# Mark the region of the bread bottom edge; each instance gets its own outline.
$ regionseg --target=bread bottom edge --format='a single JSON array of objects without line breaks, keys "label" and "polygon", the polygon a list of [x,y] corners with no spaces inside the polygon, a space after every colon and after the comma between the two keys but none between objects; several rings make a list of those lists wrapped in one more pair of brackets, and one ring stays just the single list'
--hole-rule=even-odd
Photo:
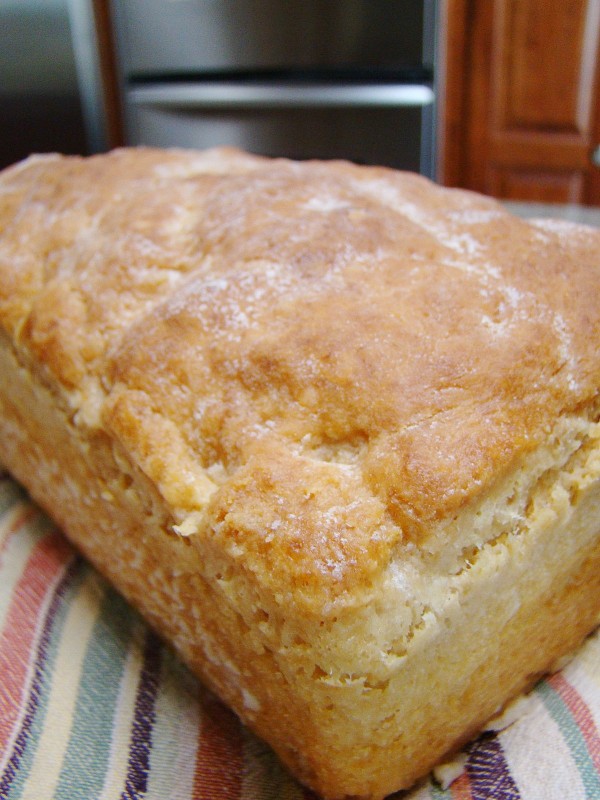
[{"label": "bread bottom edge", "polygon": [[[451,619],[429,642],[422,641],[390,677],[387,686],[360,692],[360,687],[330,687],[324,682],[304,683],[304,691],[312,691],[312,709],[290,683],[275,653],[256,653],[255,642],[246,641],[244,624],[203,579],[185,583],[176,576],[170,586],[161,585],[175,563],[182,575],[198,569],[197,554],[178,537],[166,533],[160,498],[149,494],[134,513],[136,497],[125,511],[103,499],[107,477],[94,474],[94,441],[82,442],[72,435],[73,428],[44,389],[8,358],[0,395],[0,460],[90,559],[177,649],[189,666],[238,713],[249,726],[266,739],[295,774],[324,797],[378,800],[391,792],[411,786],[441,759],[473,737],[487,720],[518,693],[530,687],[559,657],[574,649],[597,624],[600,607],[600,528],[585,528],[588,518],[600,519],[600,489],[591,490],[581,502],[564,553],[552,551],[566,534],[560,527],[550,529],[542,546],[528,555],[539,558],[531,575],[499,546],[483,558],[497,559],[496,579],[486,587],[480,582],[465,595],[463,623]],[[497,593],[519,581],[522,585],[524,601],[508,614],[501,611],[508,601]],[[346,728],[369,723],[370,718],[380,720],[368,745],[362,731],[354,746]],[[187,596],[195,586],[200,598]]]}]

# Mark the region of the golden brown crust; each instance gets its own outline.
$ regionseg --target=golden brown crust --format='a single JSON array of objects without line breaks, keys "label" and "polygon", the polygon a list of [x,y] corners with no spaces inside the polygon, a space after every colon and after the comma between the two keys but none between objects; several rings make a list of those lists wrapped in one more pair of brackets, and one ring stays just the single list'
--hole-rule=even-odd
[{"label": "golden brown crust", "polygon": [[[20,343],[65,386],[87,393],[92,376],[106,399],[104,421],[157,481],[164,473],[169,427],[178,430],[173,457],[179,462],[185,450],[190,472],[204,490],[170,487],[174,505],[187,512],[203,506],[212,494],[203,473],[218,464],[227,479],[261,447],[289,452],[289,461],[278,480],[294,482],[302,460],[351,444],[364,489],[385,506],[384,513],[411,539],[426,536],[427,526],[461,509],[540,439],[557,414],[589,402],[598,389],[600,370],[596,356],[600,306],[594,248],[588,245],[576,259],[559,234],[512,218],[490,200],[437,188],[420,177],[344,164],[273,162],[225,151],[208,155],[140,150],[87,160],[47,158],[7,173],[3,180],[1,321],[9,332],[19,331]],[[153,422],[124,432],[124,407],[132,405],[153,414]],[[161,451],[154,468],[150,451]]]},{"label": "golden brown crust", "polygon": [[[581,569],[579,543],[559,557],[560,524],[545,517],[576,520],[584,554],[595,553],[597,528],[581,522],[578,503],[600,480],[598,416],[600,308],[599,232],[557,223],[527,223],[508,215],[498,203],[469,193],[442,189],[419,176],[347,164],[260,159],[227,149],[201,153],[139,149],[90,158],[36,157],[0,175],[0,320],[8,361],[25,374],[20,397],[5,389],[5,438],[40,440],[47,434],[18,408],[30,382],[52,398],[39,403],[42,417],[54,406],[74,445],[72,485],[88,483],[96,517],[102,516],[102,498],[113,498],[116,511],[105,511],[104,534],[110,538],[119,518],[126,520],[119,565],[102,557],[102,542],[86,540],[84,507],[73,513],[72,536],[130,597],[144,605],[145,575],[169,577],[161,565],[188,564],[163,597],[155,579],[146,612],[188,659],[239,710],[241,701],[214,664],[233,661],[232,642],[241,625],[251,642],[241,661],[265,708],[269,697],[290,706],[285,722],[255,714],[257,730],[276,729],[275,745],[306,779],[336,795],[336,779],[324,776],[345,769],[344,751],[364,765],[348,772],[348,786],[393,787],[393,778],[360,778],[360,770],[376,759],[369,741],[338,743],[345,719],[373,713],[373,739],[408,754],[400,709],[385,710],[404,687],[399,676],[407,654],[431,636],[429,619],[437,619],[440,643],[449,634],[456,596],[475,615],[476,599],[507,550],[514,561],[491,580],[527,581],[519,534],[549,571],[561,563]],[[202,637],[229,654],[220,660],[188,631],[195,606],[192,575],[215,608]],[[438,755],[480,724],[475,698],[454,731],[440,738]],[[535,630],[532,608],[549,599],[542,579],[524,600],[520,635]],[[37,494],[47,506],[78,507],[76,496],[66,503],[58,480]],[[589,574],[593,605],[580,628],[564,637],[569,646],[589,628],[600,599]],[[319,737],[324,730],[340,764],[318,765]],[[50,439],[32,453],[27,471],[52,462]],[[173,603],[182,602],[182,620],[165,624],[162,615]],[[323,710],[330,702],[344,709],[337,729]],[[132,568],[138,535],[145,569]],[[300,743],[307,730],[315,740],[315,753]],[[483,672],[484,652],[473,658],[472,672]],[[479,562],[484,579],[469,588]],[[422,751],[424,768],[431,764],[433,750]],[[288,754],[285,727],[295,728]],[[510,690],[524,685],[526,676],[517,675]],[[121,466],[131,486],[116,476]]]},{"label": "golden brown crust", "polygon": [[[198,426],[199,393],[210,406],[199,421],[205,466],[215,458],[229,471],[244,463],[259,431],[267,439],[283,438],[286,448],[313,449],[338,443],[365,442],[359,462],[366,482],[410,537],[423,532],[423,526],[459,509],[526,448],[533,446],[557,412],[588,401],[597,389],[598,373],[590,373],[589,336],[576,333],[583,318],[597,331],[598,311],[590,251],[585,260],[572,264],[555,237],[502,214],[497,207],[487,211],[494,222],[464,225],[459,212],[469,218],[469,200],[478,208],[482,202],[461,194],[446,195],[416,177],[358,170],[347,165],[293,167],[286,164],[265,167],[248,179],[224,189],[206,218],[202,240],[211,242],[216,228],[220,240],[208,248],[210,273],[194,275],[136,328],[114,357],[115,376],[129,387],[142,376],[143,387],[179,425],[186,419]],[[180,397],[169,399],[181,386],[182,369],[193,389],[183,414]],[[143,341],[162,356],[149,372]],[[214,395],[202,388],[217,383],[218,412],[213,411]],[[403,214],[407,210],[424,216],[417,223]],[[454,251],[444,242],[459,242]],[[465,456],[456,461],[457,448]]]}]

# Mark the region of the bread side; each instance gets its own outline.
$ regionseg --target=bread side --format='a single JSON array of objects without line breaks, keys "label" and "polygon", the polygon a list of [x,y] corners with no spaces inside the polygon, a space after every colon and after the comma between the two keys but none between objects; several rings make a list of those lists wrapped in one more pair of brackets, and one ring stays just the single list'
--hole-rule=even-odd
[{"label": "bread side", "polygon": [[600,608],[598,400],[598,233],[581,229],[527,225],[481,197],[442,190],[417,177],[338,164],[272,162],[222,150],[206,154],[127,150],[94,160],[41,159],[6,172],[2,179],[0,315],[3,323],[0,457],[88,555],[175,645],[187,662],[269,742],[298,776],[328,797],[379,797],[414,781],[593,628]]}]

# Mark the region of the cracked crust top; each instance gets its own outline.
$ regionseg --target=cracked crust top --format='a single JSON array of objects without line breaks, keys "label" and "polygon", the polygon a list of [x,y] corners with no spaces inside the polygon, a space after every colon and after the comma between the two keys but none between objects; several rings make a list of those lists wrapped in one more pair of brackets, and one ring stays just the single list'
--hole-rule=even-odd
[{"label": "cracked crust top", "polygon": [[203,153],[137,149],[91,158],[35,157],[4,172],[0,179],[0,323],[22,352],[44,366],[46,382],[64,393],[79,424],[103,427],[158,488],[173,511],[174,530],[184,536],[211,537],[274,592],[292,591],[309,602],[368,584],[402,546],[426,548],[430,530],[480,498],[544,438],[559,416],[594,406],[600,384],[600,232],[547,221],[531,224],[509,215],[498,203],[468,192],[441,189],[420,176],[348,164],[268,160],[221,148]]}]

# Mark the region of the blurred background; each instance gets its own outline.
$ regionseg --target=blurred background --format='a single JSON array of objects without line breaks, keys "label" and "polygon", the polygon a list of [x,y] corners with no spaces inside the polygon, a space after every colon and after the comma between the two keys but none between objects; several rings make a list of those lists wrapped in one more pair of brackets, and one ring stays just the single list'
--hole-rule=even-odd
[{"label": "blurred background", "polygon": [[72,153],[86,152],[88,145],[85,132],[73,46],[67,0],[0,0],[0,164],[4,166],[26,156],[31,152],[57,150]]},{"label": "blurred background", "polygon": [[600,207],[600,0],[316,0],[0,0],[0,166],[6,166],[33,152],[93,153],[122,145],[194,146],[234,145],[259,153],[303,158],[343,158],[419,171],[446,185],[469,187],[510,201]]}]

